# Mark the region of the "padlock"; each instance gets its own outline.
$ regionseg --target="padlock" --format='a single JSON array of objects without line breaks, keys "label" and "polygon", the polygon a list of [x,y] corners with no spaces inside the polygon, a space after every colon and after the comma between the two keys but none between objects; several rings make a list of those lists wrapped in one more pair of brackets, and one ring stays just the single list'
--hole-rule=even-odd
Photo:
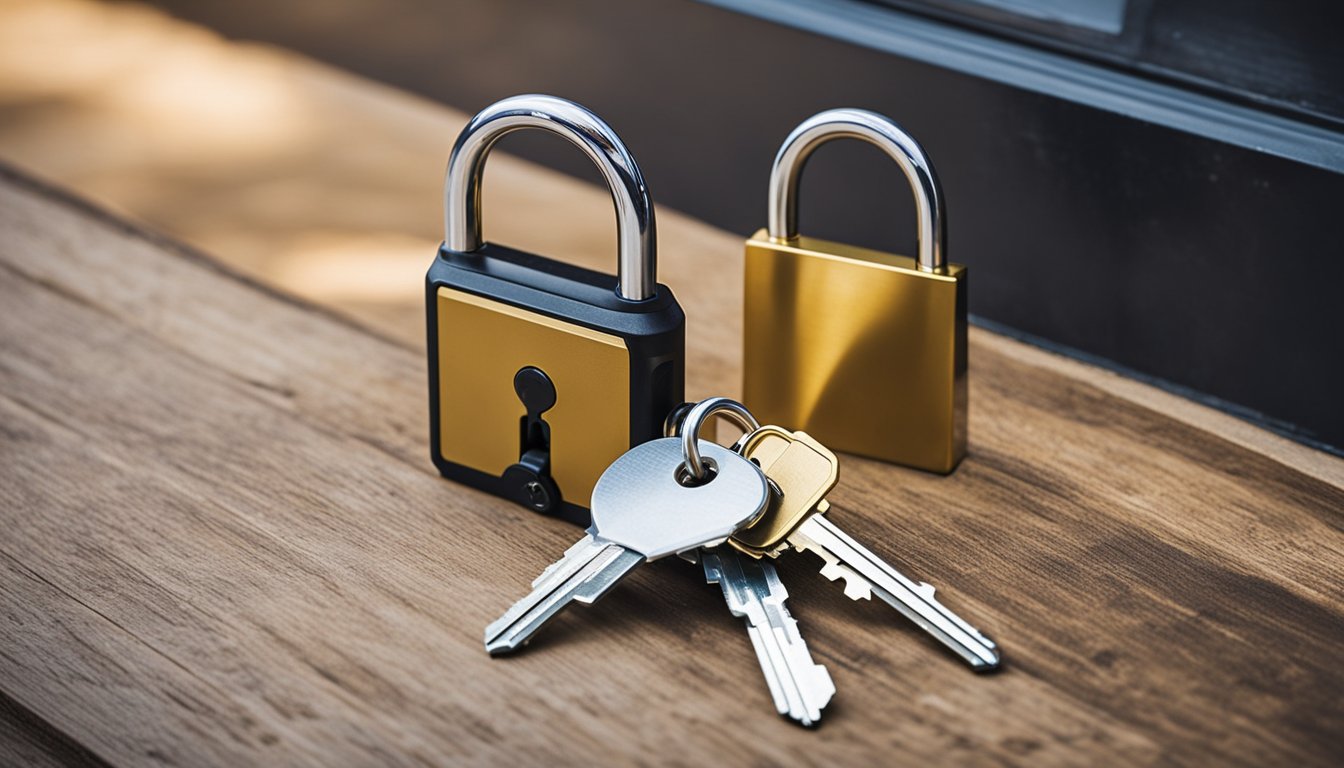
[{"label": "padlock", "polygon": [[[761,421],[806,432],[831,448],[939,473],[950,473],[965,455],[967,440],[967,269],[947,262],[943,195],[933,167],[921,146],[889,118],[859,109],[837,109],[819,113],[798,126],[787,138],[775,158],[769,181],[768,228],[758,231],[745,245],[744,401]],[[878,146],[899,165],[914,191],[918,240],[917,259],[798,235],[797,188],[803,165],[818,146],[837,138],[857,138]]]},{"label": "padlock", "polygon": [[[525,95],[501,100],[477,114],[460,134],[450,156],[445,183],[445,240],[427,274],[427,321],[432,459],[442,475],[586,527],[592,489],[605,468],[634,445],[661,437],[665,415],[684,398],[684,314],[670,290],[656,282],[655,220],[652,200],[637,164],[610,126],[582,106],[551,96]],[[618,277],[483,241],[481,231],[481,184],[488,152],[503,135],[527,127],[558,133],[580,149],[600,168],[615,201],[618,237]]]}]

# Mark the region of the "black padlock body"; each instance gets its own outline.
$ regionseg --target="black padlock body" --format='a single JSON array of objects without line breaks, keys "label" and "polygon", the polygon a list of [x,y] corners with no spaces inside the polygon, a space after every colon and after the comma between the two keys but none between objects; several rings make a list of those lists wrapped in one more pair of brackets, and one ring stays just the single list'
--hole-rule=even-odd
[{"label": "black padlock body", "polygon": [[[442,476],[500,496],[511,497],[502,476],[444,458],[441,441],[441,384],[439,288],[446,288],[550,318],[558,322],[620,338],[628,350],[629,370],[628,448],[662,436],[665,416],[684,399],[685,315],[668,287],[659,283],[654,297],[643,301],[627,301],[616,295],[614,276],[489,242],[477,250],[463,254],[442,246],[426,277],[426,291],[431,457]],[[581,501],[566,497],[550,514],[585,527],[591,522],[586,498]],[[559,385],[561,399],[565,398],[567,382]],[[517,397],[509,387],[500,396]],[[472,333],[470,327],[450,332]]]}]

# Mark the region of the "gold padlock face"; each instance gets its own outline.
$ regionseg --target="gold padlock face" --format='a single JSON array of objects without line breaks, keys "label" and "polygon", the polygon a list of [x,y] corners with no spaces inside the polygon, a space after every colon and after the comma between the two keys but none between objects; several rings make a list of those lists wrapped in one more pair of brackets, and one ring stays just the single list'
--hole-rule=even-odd
[{"label": "gold padlock face", "polygon": [[913,258],[805,237],[777,243],[762,229],[747,242],[745,265],[744,400],[760,420],[809,433],[829,448],[941,473],[951,472],[967,452],[967,299],[965,267],[951,263],[941,274],[919,270]]},{"label": "gold padlock face", "polygon": [[527,365],[539,368],[554,382],[557,403],[543,415],[551,430],[550,473],[570,503],[588,506],[592,490],[603,471],[630,447],[630,352],[624,339],[441,285],[437,290],[438,399],[440,412],[438,442],[443,459],[496,476],[519,460],[519,421],[527,414],[512,385],[516,372]]}]

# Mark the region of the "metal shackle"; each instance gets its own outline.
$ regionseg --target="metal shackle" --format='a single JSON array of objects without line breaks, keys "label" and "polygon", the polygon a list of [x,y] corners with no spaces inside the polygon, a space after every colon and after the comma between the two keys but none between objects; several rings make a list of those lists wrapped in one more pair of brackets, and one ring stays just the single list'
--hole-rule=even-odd
[{"label": "metal shackle", "polygon": [[713,415],[723,415],[748,432],[754,431],[760,428],[760,424],[747,408],[739,402],[725,397],[714,397],[699,402],[687,411],[679,429],[683,447],[683,455],[686,471],[695,482],[703,482],[706,478],[706,469],[698,448],[699,433],[703,424]]},{"label": "metal shackle", "polygon": [[616,211],[618,234],[617,296],[627,300],[642,301],[656,295],[656,238],[653,202],[638,166],[615,132],[603,120],[579,104],[553,96],[530,94],[502,99],[479,112],[462,131],[453,147],[445,177],[445,244],[451,251],[472,252],[483,246],[481,218],[482,182],[485,163],[492,146],[507,133],[524,128],[536,128],[556,133],[575,145],[596,164],[611,191]]},{"label": "metal shackle", "polygon": [[769,184],[768,234],[773,240],[787,242],[798,238],[797,194],[801,172],[811,154],[823,144],[837,138],[856,138],[877,146],[898,164],[911,185],[916,205],[918,246],[917,265],[922,272],[943,272],[946,267],[944,242],[946,238],[942,191],[934,168],[920,144],[889,118],[871,111],[849,108],[839,108],[818,113],[797,126],[786,139],[774,159]]}]

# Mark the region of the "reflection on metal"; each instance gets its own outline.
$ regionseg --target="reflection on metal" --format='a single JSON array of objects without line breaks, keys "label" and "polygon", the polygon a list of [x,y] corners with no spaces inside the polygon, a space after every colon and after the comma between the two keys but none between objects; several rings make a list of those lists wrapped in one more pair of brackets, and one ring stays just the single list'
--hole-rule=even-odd
[{"label": "reflection on metal", "polygon": [[770,177],[768,197],[768,235],[776,242],[795,241],[798,235],[798,188],[803,167],[816,149],[829,141],[845,138],[855,138],[876,146],[901,168],[911,186],[916,208],[917,267],[924,272],[943,272],[946,264],[944,249],[945,231],[943,195],[931,162],[920,145],[889,118],[866,110],[842,108],[824,111],[809,118],[795,128],[786,139],[775,157]]},{"label": "reflection on metal", "polygon": [[[768,199],[769,227],[747,242],[745,275],[744,397],[762,421],[810,433],[830,448],[942,473],[952,472],[966,453],[967,280],[965,267],[946,263],[944,199],[933,165],[918,142],[888,117],[865,110],[842,108],[820,112],[795,127],[778,150],[771,173]],[[839,138],[856,138],[879,147],[901,168],[911,186],[916,207],[917,255],[916,259],[798,236],[797,192],[802,167],[820,145]]]},{"label": "reflection on metal", "polygon": [[460,135],[452,151],[445,179],[445,244],[449,250],[461,253],[482,248],[482,186],[485,164],[495,143],[509,133],[523,129],[539,129],[562,136],[583,152],[598,168],[611,192],[616,211],[618,238],[618,296],[633,301],[644,301],[656,294],[656,238],[653,202],[638,166],[619,137],[601,118],[572,101],[542,94],[527,94],[499,100],[475,115]]},{"label": "reflection on metal", "polygon": [[951,472],[965,453],[967,394],[966,365],[966,269],[953,263],[944,275],[919,271],[915,259],[807,237],[784,244],[773,241],[762,228],[746,245],[744,353],[744,400],[762,422],[805,431],[830,448],[940,472]]},{"label": "reflection on metal", "polygon": [[1117,36],[1123,30],[1127,0],[970,0],[978,4],[1003,10],[1020,16],[1082,28]]}]

